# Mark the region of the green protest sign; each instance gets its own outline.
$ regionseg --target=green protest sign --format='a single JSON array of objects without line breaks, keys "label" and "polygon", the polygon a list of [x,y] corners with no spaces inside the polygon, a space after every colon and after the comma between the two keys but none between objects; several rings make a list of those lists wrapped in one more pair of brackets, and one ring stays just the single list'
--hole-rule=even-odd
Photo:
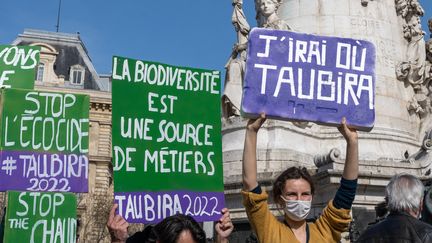
[{"label": "green protest sign", "polygon": [[74,194],[70,193],[54,193],[26,192],[8,191],[8,202],[6,212],[6,218],[4,236],[4,243],[25,243],[29,242],[48,243],[58,242],[67,243],[76,243],[76,230],[77,226],[76,215],[76,198]]},{"label": "green protest sign", "polygon": [[218,219],[224,203],[221,136],[220,101],[220,73],[217,71],[180,67],[119,57],[113,57],[112,111],[113,157],[115,198],[119,206],[119,213],[130,222],[156,222],[172,214],[181,213],[190,215],[201,221]]},{"label": "green protest sign", "polygon": [[56,93],[40,91],[33,91],[18,89],[0,89],[0,112],[1,116],[0,123],[0,191],[12,190],[35,191],[61,191],[88,192],[88,142],[89,120],[89,96],[85,95]]},{"label": "green protest sign", "polygon": [[22,46],[0,45],[0,87],[15,88],[30,89],[30,90],[34,88],[35,72],[39,59],[40,51],[40,47],[34,46]]}]

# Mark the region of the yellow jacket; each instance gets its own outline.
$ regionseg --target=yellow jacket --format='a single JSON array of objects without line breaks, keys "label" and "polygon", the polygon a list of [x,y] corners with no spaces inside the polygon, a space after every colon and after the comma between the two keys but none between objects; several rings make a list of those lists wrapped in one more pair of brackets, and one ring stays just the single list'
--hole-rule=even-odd
[{"label": "yellow jacket", "polygon": [[[248,192],[242,191],[243,197],[243,202],[250,222],[257,235],[259,242],[264,243],[299,243],[291,229],[285,224],[277,219],[270,211],[268,205],[268,195],[264,190],[260,195],[252,192]],[[331,200],[323,211],[320,217],[313,223],[308,223],[309,229],[309,243],[327,243],[338,242],[341,238],[341,233],[346,231],[351,220],[350,210],[344,209],[338,209],[334,207]]]}]

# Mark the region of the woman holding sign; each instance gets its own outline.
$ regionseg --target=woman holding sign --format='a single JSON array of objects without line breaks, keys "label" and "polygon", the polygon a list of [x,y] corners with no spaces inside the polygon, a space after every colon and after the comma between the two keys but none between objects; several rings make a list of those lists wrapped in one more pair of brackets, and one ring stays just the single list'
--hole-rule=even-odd
[{"label": "woman holding sign", "polygon": [[258,131],[265,121],[265,114],[257,119],[250,119],[247,125],[243,157],[243,201],[247,214],[260,242],[264,243],[295,242],[305,243],[310,242],[339,242],[342,232],[346,230],[351,220],[350,209],[356,193],[358,170],[358,138],[356,130],[349,128],[344,118],[339,130],[347,142],[346,161],[340,186],[334,199],[330,201],[318,219],[313,223],[307,223],[305,219],[309,213],[314,192],[314,187],[312,179],[306,168],[291,167],[284,171],[275,181],[273,185],[273,201],[285,211],[284,222],[280,222],[270,211],[268,204],[268,194],[262,190],[257,181],[257,171],[256,148]]}]

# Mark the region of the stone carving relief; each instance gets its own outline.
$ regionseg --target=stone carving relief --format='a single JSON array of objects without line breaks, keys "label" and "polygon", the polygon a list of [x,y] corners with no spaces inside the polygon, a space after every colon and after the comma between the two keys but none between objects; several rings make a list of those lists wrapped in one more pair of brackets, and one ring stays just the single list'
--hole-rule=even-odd
[{"label": "stone carving relief", "polygon": [[361,0],[361,5],[364,7],[368,6],[368,3],[373,0]]},{"label": "stone carving relief", "polygon": [[230,58],[225,66],[226,70],[224,93],[222,97],[222,106],[223,116],[226,118],[233,116],[239,116],[240,114],[241,97],[243,84],[244,73],[245,69],[246,57],[247,39],[250,29],[250,27],[247,21],[242,8],[242,0],[233,0],[232,4],[234,8],[232,16],[232,23],[237,34],[237,41],[234,45]]},{"label": "stone carving relief", "polygon": [[431,34],[430,33],[430,38],[432,38],[432,19],[429,19],[428,22],[428,27],[429,31]]},{"label": "stone carving relief", "polygon": [[314,163],[317,168],[318,166],[318,168],[323,166],[334,162],[341,161],[341,152],[340,150],[336,148],[332,148],[329,152],[329,153],[321,155],[316,155],[314,158]]},{"label": "stone carving relief", "polygon": [[401,162],[407,162],[412,164],[415,163],[419,163],[420,167],[422,171],[422,175],[427,175],[428,177],[431,173],[432,165],[432,154],[430,153],[432,149],[432,129],[431,129],[426,132],[425,131],[425,135],[423,139],[422,145],[419,150],[415,153],[411,155],[410,156],[407,152],[406,155],[407,158]]},{"label": "stone carving relief", "polygon": [[[231,55],[225,67],[226,69],[226,74],[224,92],[222,99],[222,110],[224,119],[234,116],[240,116],[240,109],[246,57],[247,39],[250,28],[242,8],[243,0],[233,0],[232,4],[234,8],[232,16],[232,20],[237,36],[237,41],[234,45]],[[255,0],[256,19],[257,21],[258,27],[286,30],[292,30],[288,24],[277,16],[277,10],[281,4],[282,0]]]},{"label": "stone carving relief", "polygon": [[[432,106],[431,102],[432,94],[432,88],[431,84],[432,76],[432,39],[430,39],[425,43],[422,37],[421,39],[417,40],[417,45],[408,45],[408,52],[412,50],[409,61],[401,62],[397,67],[396,72],[398,79],[409,83],[414,90],[415,94],[409,103],[408,110],[417,114],[422,118],[423,118],[432,113]],[[414,51],[418,51],[415,55]],[[413,47],[417,46],[417,48]]]},{"label": "stone carving relief", "polygon": [[[411,155],[406,152],[405,156],[407,158],[401,162],[414,163],[418,163],[422,170],[422,174],[427,175],[431,174],[432,164],[432,157],[430,154],[432,147],[432,84],[432,39],[425,41],[424,38],[425,33],[422,29],[420,22],[420,18],[425,13],[418,0],[395,0],[397,15],[401,17],[404,21],[403,30],[403,34],[408,43],[405,58],[405,60],[396,66],[396,75],[398,79],[410,85],[413,89],[415,94],[410,100],[407,108],[410,114],[416,114],[422,119],[421,122],[420,134],[425,134],[421,148],[415,153]],[[429,31],[432,31],[432,19],[429,19],[428,24]]]},{"label": "stone carving relief", "polygon": [[431,94],[430,79],[430,69],[431,63],[427,61],[426,44],[423,38],[425,34],[421,27],[420,18],[425,13],[418,0],[395,0],[396,12],[405,22],[403,25],[403,34],[408,43],[405,58],[405,60],[396,65],[396,73],[397,79],[408,83],[413,89],[415,93],[407,107],[410,112],[419,115],[422,119],[432,112],[430,98]]},{"label": "stone carving relief", "polygon": [[280,19],[277,14],[277,11],[281,4],[282,4],[282,0],[255,0],[256,19],[259,27],[272,29],[283,30],[292,30],[292,29],[285,21]]}]

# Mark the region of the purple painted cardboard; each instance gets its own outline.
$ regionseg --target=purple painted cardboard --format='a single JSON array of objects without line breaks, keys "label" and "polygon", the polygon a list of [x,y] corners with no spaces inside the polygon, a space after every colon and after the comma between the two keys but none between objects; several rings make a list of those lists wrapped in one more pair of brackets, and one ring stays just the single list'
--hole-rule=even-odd
[{"label": "purple painted cardboard", "polygon": [[191,216],[199,222],[206,221],[216,221],[220,219],[224,200],[224,192],[203,192],[181,191],[168,191],[166,192],[115,192],[115,202],[119,205],[117,213],[123,216],[129,223],[156,223],[171,215],[174,215],[179,213]]},{"label": "purple painted cardboard", "polygon": [[[242,113],[248,117],[256,117],[263,112],[269,117],[284,120],[296,120],[309,121],[329,125],[338,125],[343,117],[347,117],[347,123],[361,130],[371,130],[374,124],[375,116],[374,98],[375,94],[375,61],[376,55],[374,45],[368,41],[345,38],[321,36],[269,29],[255,28],[250,33],[248,45],[248,53],[242,102]],[[276,92],[279,79],[279,92]]]},{"label": "purple painted cardboard", "polygon": [[[0,171],[0,191],[16,190],[29,191],[46,191],[69,192],[88,192],[88,159],[86,154],[65,154],[45,152],[11,151],[1,151],[0,156],[3,160]],[[5,163],[6,159],[10,163]]]}]

